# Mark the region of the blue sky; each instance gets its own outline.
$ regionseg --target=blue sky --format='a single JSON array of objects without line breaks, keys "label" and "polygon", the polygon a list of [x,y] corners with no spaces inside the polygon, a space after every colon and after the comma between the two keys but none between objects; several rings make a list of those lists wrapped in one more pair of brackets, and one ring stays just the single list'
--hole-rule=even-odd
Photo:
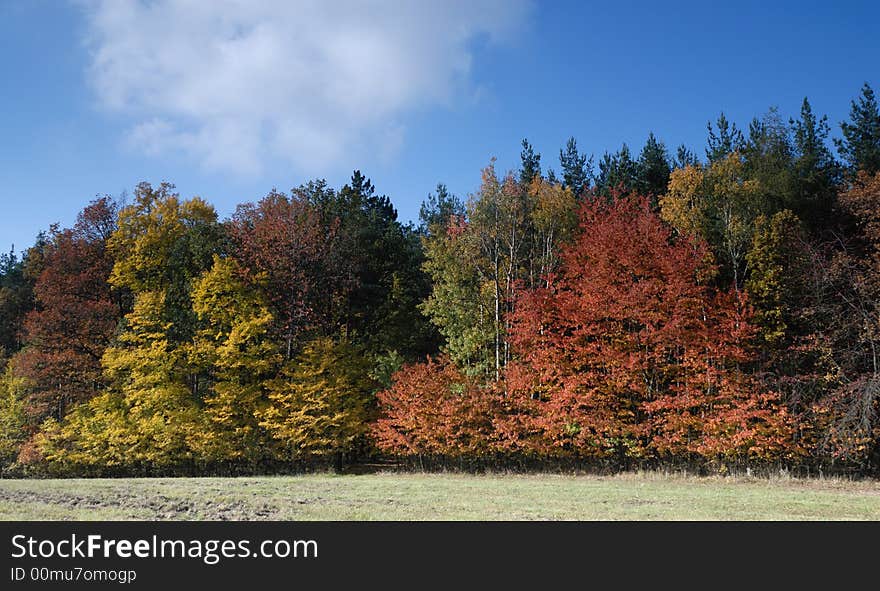
[{"label": "blue sky", "polygon": [[775,2],[687,3],[494,0],[367,4],[360,2],[205,2],[114,0],[0,0],[0,133],[0,248],[21,250],[53,222],[70,225],[79,209],[96,195],[129,192],[140,180],[174,182],[183,196],[200,195],[214,204],[223,218],[240,202],[258,199],[274,187],[285,190],[318,176],[338,187],[359,167],[395,203],[403,220],[416,218],[419,204],[440,180],[462,197],[478,188],[481,168],[495,155],[500,170],[517,168],[521,138],[528,137],[548,165],[558,169],[558,150],[572,134],[582,150],[598,156],[626,142],[637,152],[651,130],[671,148],[683,142],[702,154],[708,121],[723,111],[742,127],[773,105],[786,117],[795,115],[805,95],[818,113],[828,114],[834,136],[864,81],[880,92],[880,4],[873,2]]}]

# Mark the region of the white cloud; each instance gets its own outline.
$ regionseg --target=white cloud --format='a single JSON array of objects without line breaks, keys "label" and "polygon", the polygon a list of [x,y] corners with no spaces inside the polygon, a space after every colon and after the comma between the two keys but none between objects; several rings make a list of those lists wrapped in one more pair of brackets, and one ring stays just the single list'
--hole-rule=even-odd
[{"label": "white cloud", "polygon": [[89,77],[102,106],[132,117],[135,123],[126,136],[128,144],[149,154],[187,153],[207,168],[257,174],[264,159],[280,158],[309,173],[329,168],[354,151],[365,150],[385,156],[402,142],[405,115],[417,109],[448,105],[469,91],[474,40],[482,37],[494,42],[512,35],[526,18],[528,0],[336,0],[154,0],[86,0],[85,7],[92,58]]}]

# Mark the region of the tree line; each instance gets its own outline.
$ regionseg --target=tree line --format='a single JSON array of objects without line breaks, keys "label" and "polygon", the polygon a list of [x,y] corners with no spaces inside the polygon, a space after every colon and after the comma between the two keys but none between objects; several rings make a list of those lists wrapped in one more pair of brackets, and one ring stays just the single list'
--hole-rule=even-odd
[{"label": "tree line", "polygon": [[53,225],[22,253],[0,255],[0,464],[6,474],[124,474],[265,472],[321,462],[343,463],[376,456],[489,465],[597,462],[620,468],[639,463],[832,465],[869,474],[880,467],[880,113],[873,90],[865,83],[834,139],[826,117],[818,117],[805,98],[798,117],[785,121],[775,108],[740,129],[723,115],[709,125],[704,156],[682,146],[673,151],[651,133],[637,156],[625,145],[597,160],[580,152],[574,137],[559,151],[559,170],[542,168],[542,157],[523,139],[520,169],[500,175],[490,160],[478,190],[463,200],[440,185],[422,204],[418,223],[401,223],[391,202],[359,171],[338,191],[320,179],[240,205],[227,220],[202,198],[183,199],[170,184],[138,184],[130,198],[101,197],[85,206],[70,229]]}]

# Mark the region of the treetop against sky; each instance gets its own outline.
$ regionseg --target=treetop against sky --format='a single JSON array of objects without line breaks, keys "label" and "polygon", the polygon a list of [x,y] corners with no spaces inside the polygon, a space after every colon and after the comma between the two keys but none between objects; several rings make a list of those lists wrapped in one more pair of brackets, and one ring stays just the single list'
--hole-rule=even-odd
[{"label": "treetop against sky", "polygon": [[131,193],[139,181],[174,181],[183,196],[201,195],[216,205],[221,216],[231,214],[237,204],[320,177],[339,188],[354,169],[362,169],[394,203],[404,221],[416,219],[421,201],[440,180],[461,196],[479,189],[479,170],[493,154],[502,169],[517,167],[521,139],[527,136],[548,167],[559,169],[555,155],[570,136],[576,136],[581,153],[594,155],[597,168],[603,153],[616,151],[625,142],[636,155],[651,131],[669,147],[683,143],[702,157],[707,122],[722,112],[744,129],[751,118],[777,105],[783,118],[796,115],[805,94],[818,114],[828,113],[833,136],[839,134],[850,100],[865,81],[877,87],[876,69],[880,48],[874,29],[880,10],[873,2],[740,2],[728,9],[687,2],[670,7],[651,3],[531,2],[527,0],[444,1],[403,3],[322,2],[194,3],[180,1],[98,0],[79,2],[31,1],[0,4],[0,67],[5,81],[0,106],[4,140],[0,149],[0,175],[4,180],[0,243],[21,250],[53,222],[71,226],[83,202],[97,195]]}]

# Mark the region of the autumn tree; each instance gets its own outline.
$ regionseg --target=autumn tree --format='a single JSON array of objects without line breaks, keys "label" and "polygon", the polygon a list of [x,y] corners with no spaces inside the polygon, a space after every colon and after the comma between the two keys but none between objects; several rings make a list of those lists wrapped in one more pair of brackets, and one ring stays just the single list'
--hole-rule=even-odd
[{"label": "autumn tree", "polygon": [[25,393],[24,380],[16,376],[12,364],[8,363],[0,376],[0,473],[17,460],[21,446],[30,435],[24,397]]},{"label": "autumn tree", "polygon": [[282,448],[284,456],[295,459],[322,458],[334,458],[338,469],[342,466],[344,456],[363,448],[368,430],[375,414],[374,382],[369,377],[370,364],[361,349],[349,342],[323,338],[307,343],[292,363],[287,364],[279,376],[269,386],[269,403],[257,413],[259,423]]},{"label": "autumn tree", "polygon": [[196,281],[193,288],[193,308],[198,317],[200,326],[190,351],[190,363],[201,369],[200,373],[206,381],[203,412],[208,425],[197,442],[200,457],[208,461],[245,462],[252,463],[273,457],[267,434],[259,425],[258,414],[266,405],[268,380],[276,375],[281,361],[281,355],[269,337],[273,319],[267,304],[254,286],[246,284],[235,260],[215,255],[212,268]]},{"label": "autumn tree", "polygon": [[120,210],[117,227],[106,241],[114,262],[109,281],[114,288],[130,290],[134,297],[133,309],[123,318],[123,328],[112,345],[104,351],[101,361],[108,389],[77,408],[62,422],[49,422],[41,445],[46,457],[62,465],[151,469],[170,469],[193,464],[197,459],[195,436],[205,428],[200,407],[206,384],[187,351],[197,329],[198,317],[192,306],[191,292],[194,280],[209,266],[219,246],[221,234],[214,209],[200,198],[181,200],[169,183],[155,188],[143,182],[136,188],[134,202]]},{"label": "autumn tree", "polygon": [[118,219],[118,228],[108,237],[107,246],[115,262],[109,280],[110,284],[119,289],[127,289],[137,296],[142,293],[161,294],[164,307],[162,317],[168,324],[168,338],[173,343],[189,341],[194,333],[196,321],[190,299],[191,283],[201,272],[210,267],[213,254],[220,248],[223,236],[214,208],[201,198],[183,199],[173,191],[175,186],[165,182],[155,189],[148,183],[140,183],[135,190],[133,203],[121,209]]},{"label": "autumn tree", "polygon": [[295,191],[290,196],[274,191],[255,204],[247,203],[238,206],[230,221],[226,225],[233,246],[232,250],[244,273],[259,284],[272,308],[274,319],[273,332],[283,343],[283,352],[288,359],[293,357],[302,339],[315,332],[322,334],[333,332],[341,312],[341,303],[355,287],[354,271],[339,251],[341,242],[338,219],[323,220],[315,204],[311,200],[322,191],[333,192],[324,185],[313,184]]},{"label": "autumn tree", "polygon": [[54,228],[43,251],[42,270],[34,283],[35,309],[29,312],[25,320],[25,348],[16,356],[16,370],[28,383],[28,413],[38,422],[50,414],[61,420],[70,405],[85,401],[96,395],[103,386],[101,359],[105,349],[110,344],[121,316],[124,296],[112,292],[107,281],[114,263],[106,248],[106,242],[116,227],[117,205],[107,197],[95,200],[81,212],[72,228],[63,230]]},{"label": "autumn tree", "polygon": [[496,437],[493,423],[499,408],[491,390],[487,391],[475,377],[464,374],[446,357],[404,366],[394,377],[392,386],[378,393],[377,397],[381,414],[371,430],[379,449],[392,455],[479,459],[493,452]]},{"label": "autumn tree", "polygon": [[44,427],[41,448],[47,459],[70,469],[127,469],[132,470],[173,469],[192,464],[196,461],[197,442],[205,428],[198,401],[193,394],[194,385],[186,348],[175,345],[169,336],[170,323],[166,318],[167,305],[163,291],[149,291],[138,294],[132,311],[126,315],[126,330],[119,337],[119,341],[104,352],[103,365],[110,387],[100,395],[76,407],[60,423],[51,418]]},{"label": "autumn tree", "polygon": [[823,344],[832,379],[827,393],[817,405],[825,422],[825,446],[837,457],[854,462],[876,464],[880,456],[880,362],[878,337],[880,330],[877,320],[880,315],[877,304],[880,299],[880,185],[880,173],[870,175],[862,170],[855,179],[852,188],[839,196],[841,208],[856,221],[856,234],[827,260],[824,285],[832,297],[820,302],[826,311],[816,335]]},{"label": "autumn tree", "polygon": [[421,306],[444,338],[443,350],[455,364],[470,375],[482,374],[496,381],[512,354],[506,334],[509,328],[509,317],[515,306],[518,292],[525,287],[541,284],[557,264],[559,245],[567,239],[574,225],[575,197],[570,188],[536,176],[529,187],[522,187],[511,174],[499,179],[493,161],[483,172],[480,191],[470,197],[464,216],[452,216],[445,230],[429,236],[424,242],[426,258],[425,267],[433,282],[431,294]]},{"label": "autumn tree", "polygon": [[576,199],[571,190],[557,183],[552,183],[536,177],[527,188],[530,202],[531,223],[530,228],[531,233],[530,240],[531,250],[528,257],[529,270],[526,286],[533,287],[546,284],[550,275],[559,265],[561,245],[566,243],[571,237],[577,222],[577,210]]},{"label": "autumn tree", "polygon": [[751,304],[755,309],[755,323],[759,330],[762,341],[771,348],[781,347],[790,342],[794,332],[803,288],[802,283],[808,261],[805,245],[806,238],[800,220],[790,210],[784,210],[768,217],[761,215],[755,221],[755,235],[746,259],[751,273],[745,284]]},{"label": "autumn tree", "polygon": [[676,453],[714,454],[724,447],[724,433],[738,435],[725,451],[746,456],[775,453],[784,443],[785,427],[773,393],[755,393],[739,368],[746,359],[729,330],[748,321],[696,280],[705,274],[705,244],[685,239],[674,242],[668,228],[649,209],[645,198],[625,197],[609,203],[597,201],[583,206],[578,237],[564,253],[560,270],[549,287],[526,294],[517,311],[511,338],[522,359],[510,369],[510,392],[540,402],[534,421],[548,447],[576,457],[614,458],[620,461],[657,454]]},{"label": "autumn tree", "polygon": [[747,178],[743,161],[739,154],[733,153],[726,157],[715,161],[705,168],[690,166],[672,172],[667,193],[660,200],[660,214],[663,220],[670,224],[682,235],[699,236],[710,244],[717,260],[723,263],[725,275],[737,288],[742,286],[745,275],[746,255],[751,244],[755,219],[762,213],[761,186],[757,181]]}]

